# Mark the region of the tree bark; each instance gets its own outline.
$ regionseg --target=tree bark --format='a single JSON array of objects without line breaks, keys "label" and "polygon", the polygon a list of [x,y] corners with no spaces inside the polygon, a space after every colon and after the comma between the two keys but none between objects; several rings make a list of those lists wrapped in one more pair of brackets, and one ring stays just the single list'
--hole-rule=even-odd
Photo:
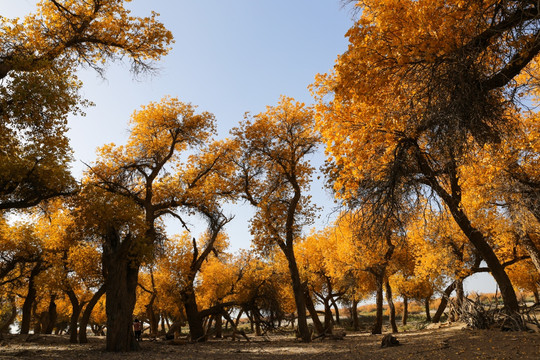
[{"label": "tree bark", "polygon": [[454,290],[456,286],[456,280],[445,289],[441,298],[441,301],[437,310],[432,319],[433,324],[434,323],[438,323],[447,306],[449,297]]},{"label": "tree bark", "polygon": [[333,318],[331,310],[331,306],[329,296],[324,299],[323,298],[324,308],[324,316],[325,314],[324,321],[324,330],[326,334],[332,334],[333,328]]},{"label": "tree bark", "polygon": [[219,314],[216,316],[215,327],[215,338],[222,338],[223,336],[223,331],[222,329],[223,325],[222,316],[223,315]]},{"label": "tree bark", "polygon": [[194,289],[185,289],[182,293],[182,299],[185,310],[189,328],[192,342],[204,342],[206,339],[205,333],[203,325],[203,320],[199,312],[194,291]]},{"label": "tree bark", "polygon": [[525,236],[520,239],[520,241],[523,246],[527,252],[530,256],[533,263],[538,273],[540,273],[540,251],[533,241],[530,235],[526,234]]},{"label": "tree bark", "polygon": [[300,337],[303,342],[311,342],[311,334],[307,322],[306,306],[304,292],[304,287],[300,280],[300,276],[295,257],[293,248],[292,245],[285,247],[285,255],[287,259],[291,278],[298,319],[298,329]]},{"label": "tree bark", "polygon": [[157,337],[159,330],[159,319],[156,315],[153,305],[156,297],[156,293],[155,292],[151,294],[151,299],[148,305],[146,305],[146,314],[148,318],[150,326],[150,337],[154,338]]},{"label": "tree bark", "polygon": [[99,300],[105,293],[106,289],[104,284],[98,290],[92,297],[88,304],[86,306],[82,316],[80,320],[79,333],[79,343],[88,343],[87,334],[87,326],[93,309]]},{"label": "tree bark", "polygon": [[359,331],[359,327],[358,308],[358,300],[354,299],[353,298],[352,303],[351,311],[353,330],[355,331]]},{"label": "tree bark", "polygon": [[78,322],[81,310],[82,310],[83,305],[82,301],[80,304],[74,291],[70,287],[66,292],[70,300],[72,307],[72,313],[70,319],[70,328],[69,326],[70,334],[70,343],[77,343],[78,333]]},{"label": "tree bark", "polygon": [[371,334],[382,334],[383,312],[383,290],[384,276],[384,272],[375,274],[376,284],[376,313],[375,322],[372,328]]},{"label": "tree bark", "polygon": [[107,237],[103,250],[103,268],[105,280],[106,307],[107,321],[107,328],[106,351],[121,352],[136,351],[140,350],[140,346],[135,338],[132,327],[132,321],[133,311],[135,304],[138,279],[139,264],[137,260],[132,257],[131,250],[133,238],[130,234],[126,235],[122,241],[119,234],[112,228]]},{"label": "tree bark", "polygon": [[386,293],[386,297],[389,308],[389,319],[393,334],[398,332],[398,330],[396,322],[396,316],[395,305],[394,307],[392,292],[390,284],[388,278],[387,278],[385,282]]},{"label": "tree bark", "polygon": [[463,279],[457,279],[456,282],[456,305],[459,310],[461,310],[462,306],[463,306],[464,300],[465,295],[464,294]]},{"label": "tree bark", "polygon": [[44,329],[44,333],[47,334],[52,334],[53,331],[56,323],[57,315],[57,307],[55,302],[56,296],[55,294],[51,294],[48,310],[48,320],[46,325]]},{"label": "tree bark", "polygon": [[252,311],[252,314],[255,325],[255,332],[256,336],[262,336],[261,321],[259,314],[257,310],[253,310],[255,311]]},{"label": "tree bark", "polygon": [[304,284],[304,295],[305,299],[306,307],[309,312],[313,324],[318,335],[320,335],[324,333],[324,327],[320,320],[312,299],[308,288],[306,284]]},{"label": "tree bark", "polygon": [[424,302],[425,305],[426,321],[430,322],[432,321],[430,311],[430,297],[427,297]]},{"label": "tree bark", "polygon": [[23,304],[22,309],[22,314],[21,327],[20,334],[28,334],[30,329],[32,309],[32,306],[36,298],[35,277],[41,272],[42,268],[42,263],[39,259],[34,266],[31,271],[28,282],[28,288],[27,295]]},{"label": "tree bark", "polygon": [[425,181],[442,200],[448,207],[454,219],[464,234],[472,244],[489,267],[492,275],[499,286],[504,303],[506,309],[511,312],[519,312],[519,305],[515,291],[511,282],[496,254],[482,233],[474,227],[462,208],[461,197],[461,187],[457,173],[457,166],[453,160],[447,166],[447,171],[449,178],[451,193],[447,192],[440,184],[436,174],[418,145],[416,143],[416,157],[420,169],[426,178]]},{"label": "tree bark", "polygon": [[335,318],[336,324],[341,325],[340,316],[339,308],[336,301],[333,296],[331,299],[332,305],[334,309],[335,314]]},{"label": "tree bark", "polygon": [[403,326],[407,325],[408,315],[408,298],[407,296],[403,296],[403,311],[402,324]]}]

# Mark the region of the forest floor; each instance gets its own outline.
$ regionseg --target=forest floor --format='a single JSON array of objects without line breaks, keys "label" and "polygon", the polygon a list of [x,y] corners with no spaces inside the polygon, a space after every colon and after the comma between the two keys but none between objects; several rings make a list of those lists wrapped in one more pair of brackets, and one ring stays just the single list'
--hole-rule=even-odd
[{"label": "forest floor", "polygon": [[301,343],[291,335],[274,335],[259,337],[249,335],[250,340],[233,341],[229,338],[222,340],[211,340],[205,343],[194,344],[179,340],[169,341],[160,340],[152,341],[146,339],[141,342],[142,351],[135,353],[105,353],[105,339],[101,337],[89,337],[89,344],[69,344],[68,336],[50,335],[5,335],[0,342],[0,360],[31,359],[94,359],[105,360],[128,359],[132,360],[171,359],[216,359],[231,360],[254,359],[332,359],[336,360],[361,359],[521,359],[540,360],[540,333],[518,332],[503,332],[499,330],[471,330],[458,323],[434,328],[395,334],[401,345],[395,347],[381,348],[382,335],[371,335],[363,333],[348,333],[343,340],[317,339],[310,343]]}]

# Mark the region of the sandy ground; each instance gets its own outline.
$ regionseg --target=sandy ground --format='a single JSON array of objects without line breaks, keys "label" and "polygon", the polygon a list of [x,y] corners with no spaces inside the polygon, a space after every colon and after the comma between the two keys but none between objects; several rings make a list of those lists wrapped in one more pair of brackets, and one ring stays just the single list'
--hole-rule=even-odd
[{"label": "sandy ground", "polygon": [[230,360],[253,359],[330,359],[338,360],[357,359],[522,359],[540,360],[540,334],[523,332],[502,332],[498,330],[470,330],[458,325],[432,329],[396,334],[401,346],[389,348],[380,348],[382,335],[374,335],[350,333],[342,340],[316,339],[312,343],[306,344],[296,341],[292,336],[276,335],[261,337],[250,336],[251,341],[212,340],[201,344],[192,344],[181,341],[145,341],[141,343],[142,351],[135,353],[108,353],[104,351],[105,338],[90,337],[88,344],[70,344],[66,336],[44,335],[31,336],[7,335],[0,343],[0,360],[31,359],[97,359],[101,360],[118,359],[144,360],[157,359],[222,359]]}]

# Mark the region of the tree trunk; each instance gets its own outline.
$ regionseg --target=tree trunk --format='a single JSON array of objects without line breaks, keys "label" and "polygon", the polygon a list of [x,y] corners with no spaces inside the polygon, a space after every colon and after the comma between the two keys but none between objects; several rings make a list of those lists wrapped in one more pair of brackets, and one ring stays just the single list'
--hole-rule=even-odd
[{"label": "tree trunk", "polygon": [[324,333],[324,327],[320,320],[312,299],[307,286],[308,285],[304,285],[304,295],[305,299],[306,307],[310,314],[311,319],[317,333],[319,335]]},{"label": "tree trunk", "polygon": [[205,331],[203,325],[203,320],[200,315],[197,305],[194,290],[193,288],[189,289],[185,289],[182,293],[182,299],[185,310],[189,328],[192,342],[202,342],[206,341]]},{"label": "tree trunk", "polygon": [[222,329],[223,325],[222,316],[223,315],[219,314],[216,316],[215,327],[215,338],[222,338],[223,336],[223,331]]},{"label": "tree trunk", "polygon": [[407,325],[408,315],[408,298],[407,296],[403,296],[403,311],[402,324],[403,326]]},{"label": "tree trunk", "polygon": [[29,278],[27,295],[23,304],[22,309],[22,314],[21,327],[20,334],[28,334],[30,329],[32,310],[32,306],[34,302],[36,297],[35,278],[41,271],[41,261],[38,261],[32,269]]},{"label": "tree trunk", "polygon": [[70,287],[66,292],[70,300],[72,307],[72,313],[70,319],[70,327],[69,325],[70,333],[70,343],[77,343],[78,333],[78,320],[84,303],[80,303],[76,295]]},{"label": "tree trunk", "polygon": [[159,319],[156,315],[153,305],[156,297],[156,293],[155,292],[151,294],[151,299],[148,305],[146,305],[146,314],[148,318],[150,326],[150,337],[152,338],[156,338],[158,334],[159,330]]},{"label": "tree trunk", "polygon": [[359,327],[358,308],[358,301],[355,299],[353,299],[352,302],[351,312],[353,329],[355,331],[359,331]]},{"label": "tree trunk", "polygon": [[520,241],[523,246],[527,252],[530,256],[533,263],[538,273],[540,273],[540,251],[533,241],[532,240],[531,235],[527,234],[525,236],[520,239]]},{"label": "tree trunk", "polygon": [[131,253],[132,238],[129,234],[120,242],[120,235],[113,229],[108,235],[103,251],[103,268],[105,280],[106,307],[107,321],[107,328],[106,351],[122,352],[135,351],[140,350],[140,344],[136,341],[132,327],[133,317],[133,310],[135,305],[138,280],[139,263]]},{"label": "tree trunk", "polygon": [[340,317],[339,308],[336,301],[333,296],[331,299],[332,305],[334,309],[335,314],[335,318],[336,324],[341,325]]},{"label": "tree trunk", "polygon": [[430,305],[430,297],[427,297],[424,302],[425,305],[426,321],[431,322]]},{"label": "tree trunk", "polygon": [[325,333],[328,334],[332,334],[333,328],[333,318],[331,310],[331,305],[328,303],[330,302],[329,297],[327,297],[323,300],[324,306],[324,325]]},{"label": "tree trunk", "polygon": [[88,343],[87,334],[87,326],[93,309],[99,300],[105,293],[106,289],[104,284],[98,290],[92,297],[88,304],[86,306],[80,321],[79,332],[79,343]]},{"label": "tree trunk", "polygon": [[311,334],[307,322],[306,306],[304,292],[304,287],[300,280],[300,276],[295,257],[292,245],[285,247],[285,253],[288,263],[292,284],[298,318],[298,329],[300,337],[303,342],[311,342]]},{"label": "tree trunk", "polygon": [[56,323],[57,315],[57,307],[55,302],[56,296],[55,294],[51,294],[48,310],[48,315],[47,324],[45,325],[44,332],[46,334],[52,334],[54,327]]},{"label": "tree trunk", "polygon": [[397,325],[396,322],[396,314],[395,307],[393,301],[393,297],[391,287],[388,278],[387,278],[385,282],[386,293],[386,297],[389,308],[389,319],[393,333],[397,333],[398,331]]},{"label": "tree trunk", "polygon": [[41,332],[41,327],[43,320],[43,315],[45,315],[45,313],[37,314],[37,309],[38,301],[34,301],[32,309],[32,317],[34,320],[33,333],[36,334],[40,334]]},{"label": "tree trunk", "polygon": [[[166,314],[164,312],[160,312],[161,326],[161,335],[165,335],[167,331],[166,328]],[[168,320],[167,323],[168,325]]]},{"label": "tree trunk", "polygon": [[[237,327],[239,324],[239,322],[243,313],[245,312],[244,309],[240,309],[240,310],[235,320],[234,325]],[[228,322],[225,323],[225,327],[227,330],[228,324],[227,326]],[[246,313],[247,315],[247,312]]]},{"label": "tree trunk", "polygon": [[373,325],[371,333],[374,334],[382,334],[383,312],[383,292],[384,272],[380,272],[375,275],[376,281],[376,316],[374,325]]},{"label": "tree trunk", "polygon": [[464,294],[463,279],[457,279],[456,282],[456,305],[459,311],[460,309],[461,311],[464,301]]},{"label": "tree trunk", "polygon": [[255,325],[255,332],[256,336],[262,336],[261,325],[261,320],[258,311],[252,311],[252,314]]},{"label": "tree trunk", "polygon": [[420,168],[422,172],[427,178],[431,187],[444,202],[448,207],[456,223],[478,252],[489,268],[500,289],[506,309],[511,312],[519,312],[519,306],[517,297],[511,282],[496,254],[482,233],[474,227],[462,208],[461,197],[461,189],[457,175],[457,169],[454,163],[449,164],[448,172],[450,176],[449,182],[450,182],[451,193],[447,192],[439,183],[437,176],[419,147],[417,147],[416,157]]},{"label": "tree trunk", "polygon": [[511,282],[503,267],[492,248],[488,243],[482,233],[472,226],[469,220],[461,209],[457,208],[451,212],[458,225],[474,246],[478,251],[482,258],[486,263],[499,287],[502,295],[505,307],[512,312],[519,312],[519,305],[515,291]]},{"label": "tree trunk", "polygon": [[456,286],[456,280],[445,289],[441,298],[441,301],[437,310],[432,319],[433,324],[434,323],[438,323],[447,306],[449,297],[454,290]]}]

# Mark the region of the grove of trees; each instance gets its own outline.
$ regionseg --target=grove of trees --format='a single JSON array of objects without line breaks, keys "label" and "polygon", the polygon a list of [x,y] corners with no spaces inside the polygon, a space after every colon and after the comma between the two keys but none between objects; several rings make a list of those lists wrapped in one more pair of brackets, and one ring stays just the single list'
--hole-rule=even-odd
[{"label": "grove of trees", "polygon": [[[375,297],[376,316],[371,333],[383,332],[383,302],[387,303],[391,330],[398,331],[395,301],[403,302],[402,324],[406,325],[408,305],[412,300],[424,304],[428,321],[439,322],[452,295],[458,307],[465,301],[463,281],[474,273],[489,272],[498,284],[507,316],[516,318],[520,315],[519,291],[530,292],[540,304],[540,120],[537,113],[540,40],[540,2],[524,0],[375,0],[345,1],[358,9],[356,22],[348,32],[349,46],[329,73],[317,75],[310,88],[315,102],[310,106],[286,96],[259,114],[244,116],[226,138],[217,133],[216,116],[170,95],[142,106],[130,117],[126,144],[104,144],[79,180],[69,172],[72,153],[67,136],[67,119],[91,104],[81,94],[77,71],[88,66],[104,76],[107,62],[130,60],[132,73],[149,72],[170,50],[174,39],[156,15],[133,18],[122,0],[40,0],[36,13],[21,19],[0,18],[0,334],[15,330],[22,334],[70,332],[70,342],[87,342],[88,328],[96,335],[107,334],[107,351],[135,351],[141,349],[132,332],[133,317],[143,320],[150,337],[171,336],[186,325],[192,342],[223,336],[224,327],[245,336],[238,327],[240,319],[246,316],[256,335],[292,323],[301,341],[331,334],[344,306],[350,309],[351,326],[358,331],[358,303]],[[336,197],[338,217],[323,229],[310,229],[319,210],[309,193],[315,171],[309,157],[324,146],[326,159],[323,169],[328,190]],[[251,206],[255,212],[249,223],[252,249],[230,253],[226,226],[234,216],[226,211],[231,206]],[[166,232],[165,218],[177,222],[183,230],[172,236]],[[188,219],[198,217],[206,227],[195,233]],[[430,302],[440,297],[438,311],[430,313]]]}]

